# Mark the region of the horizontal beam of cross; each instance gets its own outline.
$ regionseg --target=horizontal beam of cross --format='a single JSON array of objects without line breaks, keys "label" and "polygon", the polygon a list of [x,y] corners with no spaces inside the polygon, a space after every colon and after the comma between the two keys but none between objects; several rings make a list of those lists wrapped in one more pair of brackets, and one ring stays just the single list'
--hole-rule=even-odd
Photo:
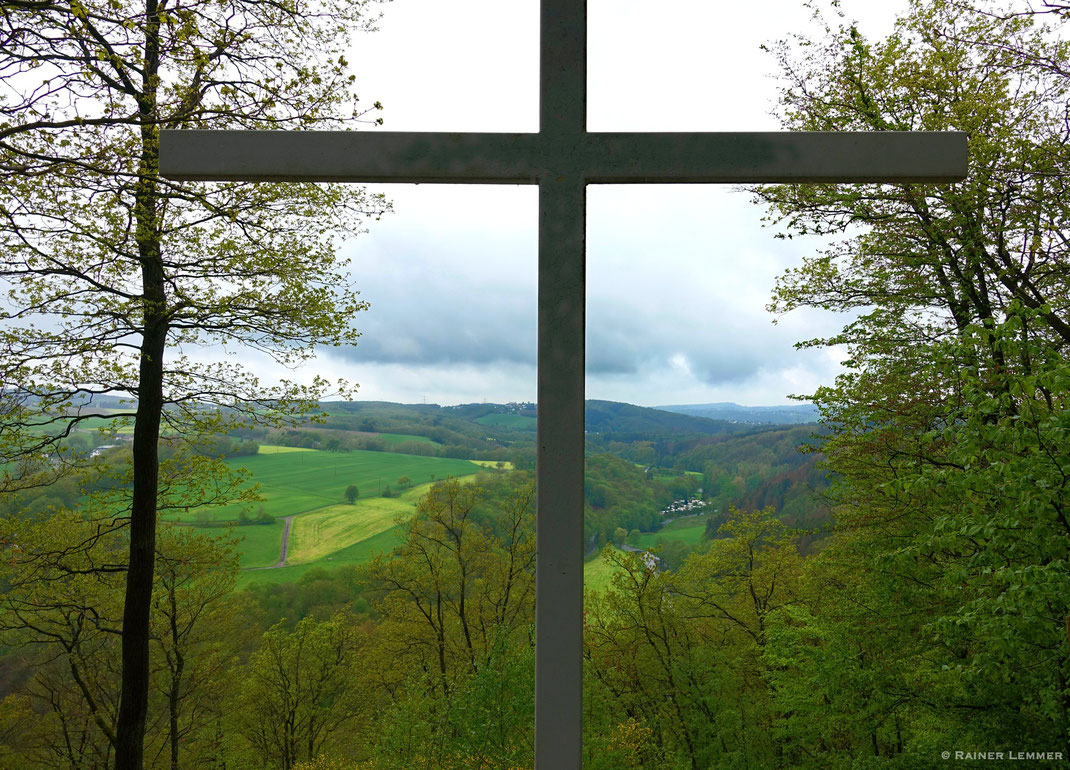
[{"label": "horizontal beam of cross", "polygon": [[565,176],[588,183],[780,183],[886,182],[941,183],[961,180],[966,163],[967,139],[962,132],[789,132],[657,133],[586,133],[562,142],[561,138],[532,133],[507,133],[208,131],[160,131],[160,172],[168,178],[187,180],[249,181],[359,181],[369,183],[471,183],[536,184],[542,179]]}]

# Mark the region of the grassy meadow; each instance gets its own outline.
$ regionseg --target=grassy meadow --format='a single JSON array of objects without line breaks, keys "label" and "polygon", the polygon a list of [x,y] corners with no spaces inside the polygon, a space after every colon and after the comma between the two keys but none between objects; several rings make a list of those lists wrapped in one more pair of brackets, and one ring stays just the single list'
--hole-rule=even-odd
[{"label": "grassy meadow", "polygon": [[[242,588],[255,583],[266,584],[281,584],[293,582],[310,571],[317,569],[332,568],[363,563],[381,553],[389,553],[404,541],[404,527],[395,527],[348,546],[317,561],[287,566],[276,569],[256,569],[243,571],[238,578],[238,587]],[[272,563],[277,560],[278,550]]]},{"label": "grassy meadow", "polygon": [[658,541],[681,540],[690,545],[695,545],[699,543],[705,530],[705,516],[688,516],[676,519],[664,525],[660,530],[650,533],[642,533],[637,536],[627,538],[627,543],[640,548],[652,548],[656,546]]},{"label": "grassy meadow", "polygon": [[[253,504],[254,512],[262,506],[264,511],[277,518],[306,512],[345,502],[345,489],[350,485],[357,485],[361,499],[377,497],[387,485],[397,492],[397,479],[407,477],[415,484],[474,474],[480,467],[465,460],[369,451],[329,452],[318,450],[295,450],[289,447],[262,446],[258,455],[228,460],[229,464],[251,471],[253,482],[259,483],[263,501]],[[182,521],[235,521],[243,508],[238,503],[196,511],[181,515]],[[180,517],[170,514],[169,521]]]},{"label": "grassy meadow", "polygon": [[[481,467],[470,461],[368,451],[334,453],[311,449],[266,445],[253,457],[234,458],[228,463],[251,471],[251,483],[258,483],[263,501],[252,504],[254,513],[260,508],[275,517],[274,523],[234,527],[232,532],[240,538],[242,574],[240,583],[292,581],[312,568],[365,561],[375,552],[389,552],[400,540],[400,531],[395,531],[395,517],[411,515],[417,503],[429,490],[433,480],[473,476]],[[235,521],[243,508],[236,504],[162,517],[173,523],[191,524]],[[286,567],[272,570],[259,569],[275,565],[280,555],[285,516],[292,516]],[[351,483],[357,486],[361,495],[353,505],[345,502],[345,490]],[[405,475],[415,484],[399,490],[397,480]],[[388,484],[398,496],[387,498],[378,495]]]},{"label": "grassy meadow", "polygon": [[318,561],[367,539],[393,528],[398,516],[410,516],[419,500],[426,495],[432,486],[430,482],[407,489],[396,498],[373,498],[357,500],[354,504],[343,503],[330,506],[295,517],[292,523],[287,563],[294,565]]},{"label": "grassy meadow", "polygon": [[[232,530],[240,539],[242,573],[239,584],[292,582],[312,569],[362,563],[377,553],[388,553],[403,540],[404,528],[397,525],[398,517],[408,517],[436,479],[471,477],[483,466],[495,467],[494,463],[367,451],[340,453],[294,447],[263,445],[256,456],[231,459],[230,464],[250,470],[252,483],[258,483],[264,501],[252,504],[254,514],[260,507],[277,519],[271,524],[236,527]],[[692,545],[700,541],[704,528],[704,517],[693,516],[676,519],[655,533],[644,533],[627,541],[633,546],[653,548],[659,540],[679,539]],[[243,507],[232,505],[164,517],[173,522],[180,518],[183,524],[235,521]],[[584,564],[584,582],[587,589],[604,591],[617,567],[606,564],[599,555]],[[279,560],[285,516],[292,516],[286,567],[266,570]],[[360,489],[360,497],[352,504],[344,501],[345,489],[352,483]],[[380,434],[396,444],[419,438],[402,434]],[[406,489],[398,489],[397,480],[405,475],[414,483]],[[388,484],[397,496],[386,498],[379,494]]]}]

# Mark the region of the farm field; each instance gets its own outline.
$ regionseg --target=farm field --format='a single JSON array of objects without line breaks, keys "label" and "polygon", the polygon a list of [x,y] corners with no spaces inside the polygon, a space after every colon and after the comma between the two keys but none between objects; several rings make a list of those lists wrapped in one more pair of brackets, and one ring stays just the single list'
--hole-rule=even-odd
[{"label": "farm field", "polygon": [[471,460],[470,462],[486,468],[498,468],[500,462],[503,470],[513,470],[514,468],[513,463],[508,461],[480,460]]},{"label": "farm field", "polygon": [[[259,482],[263,501],[253,505],[254,512],[262,506],[264,511],[276,518],[310,511],[344,502],[344,491],[351,483],[360,489],[360,499],[378,496],[385,486],[396,488],[398,478],[406,476],[416,484],[474,474],[480,467],[464,460],[368,451],[355,451],[344,453],[315,450],[280,452],[277,447],[260,448],[268,450],[251,457],[235,458],[227,462],[232,465],[249,469],[253,482]],[[211,521],[236,520],[243,507],[239,503],[183,514],[184,520],[205,518]],[[174,520],[175,514],[165,517]]]},{"label": "farm field", "polygon": [[353,504],[343,503],[327,507],[295,517],[292,522],[287,560],[288,565],[304,564],[324,559],[394,527],[396,516],[411,516],[419,500],[426,495],[432,486],[430,482],[406,490],[396,498],[384,498],[380,497],[358,500]]},{"label": "farm field", "polygon": [[275,585],[294,582],[310,571],[318,569],[331,569],[359,564],[368,561],[379,553],[390,553],[394,547],[403,543],[403,528],[397,527],[380,533],[334,553],[318,561],[284,567],[276,569],[246,570],[238,575],[237,588],[241,589],[255,583]]},{"label": "farm field", "polygon": [[[653,477],[655,481],[666,483],[670,483],[676,479],[678,475],[670,474],[660,474]],[[703,474],[696,471],[684,471],[684,475],[701,477]],[[645,467],[640,464],[636,463],[639,467]]]},{"label": "farm field", "polygon": [[635,537],[629,537],[626,543],[642,548],[652,548],[656,545],[658,540],[680,540],[690,545],[695,545],[699,543],[705,530],[705,517],[697,516],[690,516],[676,519],[670,522],[654,533],[642,533]]},{"label": "farm field", "polygon": [[271,524],[251,525],[233,528],[233,532],[240,540],[236,549],[242,553],[240,563],[243,568],[271,566],[277,562],[281,549],[281,542],[284,523],[281,519]]},{"label": "farm field", "polygon": [[133,413],[125,410],[102,410],[97,411],[128,415],[128,419],[98,416],[90,417],[79,422],[77,429],[88,432],[95,432],[102,428],[112,431],[117,435],[133,435]]}]

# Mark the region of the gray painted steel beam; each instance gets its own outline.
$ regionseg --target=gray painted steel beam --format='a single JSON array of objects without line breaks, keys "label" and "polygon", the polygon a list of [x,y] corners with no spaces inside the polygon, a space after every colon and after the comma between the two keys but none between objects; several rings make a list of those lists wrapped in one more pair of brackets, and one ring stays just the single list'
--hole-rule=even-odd
[{"label": "gray painted steel beam", "polygon": [[[586,67],[587,19],[586,0],[542,0],[540,14],[540,135],[544,164],[551,166],[539,189],[538,401],[537,442],[535,748],[535,770],[580,770],[582,763],[582,643],[585,338],[585,182],[582,175],[583,158],[577,155],[586,134]],[[572,159],[569,170],[557,161]]]},{"label": "gray painted steel beam", "polygon": [[536,184],[540,141],[539,134],[463,133],[287,131],[164,131],[160,132],[160,173],[172,179],[235,181],[288,181],[424,183],[471,183]]},{"label": "gray painted steel beam", "polygon": [[585,185],[574,177],[544,180],[540,185],[539,202],[537,455],[536,594],[535,767],[540,768],[579,768],[581,755],[582,691],[582,607],[583,563],[585,331]]},{"label": "gray painted steel beam", "polygon": [[935,183],[959,181],[964,177],[967,155],[967,136],[963,132],[726,132],[720,133],[589,133],[585,138],[583,157],[586,181],[593,183],[692,183],[921,182]]},{"label": "gray painted steel beam", "polygon": [[834,132],[616,133],[566,134],[559,128],[556,133],[488,133],[212,131],[161,131],[160,170],[165,177],[188,180],[368,182],[534,184],[543,178],[577,174],[588,183],[916,182],[936,183],[960,180],[966,164],[967,136],[960,132]]}]

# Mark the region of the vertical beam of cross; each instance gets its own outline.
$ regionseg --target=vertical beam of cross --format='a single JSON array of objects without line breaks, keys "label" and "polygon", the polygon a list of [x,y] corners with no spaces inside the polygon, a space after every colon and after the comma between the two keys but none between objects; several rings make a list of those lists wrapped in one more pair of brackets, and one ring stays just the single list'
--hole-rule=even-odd
[{"label": "vertical beam of cross", "polygon": [[[539,181],[537,446],[535,742],[536,768],[579,768],[582,760],[582,661],[584,418],[585,387],[586,183],[580,168],[568,169],[558,167],[545,169]],[[542,0],[540,27],[540,136],[564,144],[586,132],[586,0]]]}]

